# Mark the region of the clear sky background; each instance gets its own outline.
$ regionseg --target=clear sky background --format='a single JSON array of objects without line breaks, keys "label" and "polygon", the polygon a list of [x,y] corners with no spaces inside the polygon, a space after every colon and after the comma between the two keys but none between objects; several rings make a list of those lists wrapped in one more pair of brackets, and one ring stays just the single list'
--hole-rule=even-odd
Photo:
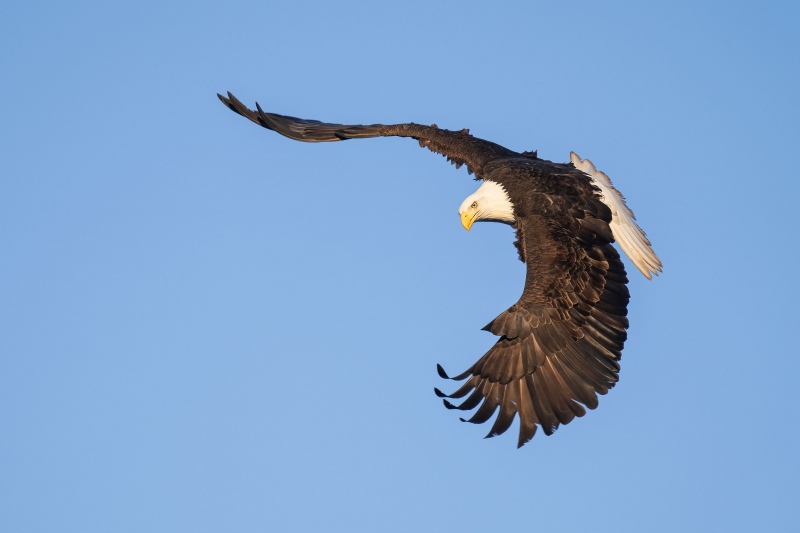
[{"label": "clear sky background", "polygon": [[[142,2],[4,2],[0,8],[0,529],[5,532],[436,531],[796,531],[800,522],[797,311],[800,8],[796,2],[291,2]],[[332,122],[436,123],[563,163],[572,149],[608,173],[628,199],[665,265],[664,274],[651,283],[632,270],[629,334],[619,383],[590,414],[517,450],[515,432],[483,441],[490,426],[464,424],[433,395],[433,387],[453,388],[436,375],[436,362],[457,373],[471,365],[496,339],[480,329],[520,295],[524,276],[508,226],[478,223],[469,234],[460,225],[456,208],[477,186],[466,173],[406,139],[376,139],[312,145],[287,140],[228,111],[214,95],[227,90],[270,111]]]}]

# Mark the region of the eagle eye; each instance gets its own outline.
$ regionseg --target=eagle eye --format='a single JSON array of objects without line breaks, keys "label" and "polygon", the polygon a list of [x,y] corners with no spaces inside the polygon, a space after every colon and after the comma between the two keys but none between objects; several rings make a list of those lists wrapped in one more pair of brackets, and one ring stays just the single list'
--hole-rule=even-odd
[{"label": "eagle eye", "polygon": [[477,208],[478,205],[477,202],[473,202],[470,207],[473,209]]}]

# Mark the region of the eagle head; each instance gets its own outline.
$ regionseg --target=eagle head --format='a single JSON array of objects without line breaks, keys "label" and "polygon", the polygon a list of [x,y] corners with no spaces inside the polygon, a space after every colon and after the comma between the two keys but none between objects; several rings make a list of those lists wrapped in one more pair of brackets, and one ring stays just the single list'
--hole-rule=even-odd
[{"label": "eagle head", "polygon": [[485,180],[475,193],[466,198],[458,210],[463,227],[469,231],[473,223],[477,221],[493,221],[513,224],[515,220],[514,207],[504,187],[497,182]]}]

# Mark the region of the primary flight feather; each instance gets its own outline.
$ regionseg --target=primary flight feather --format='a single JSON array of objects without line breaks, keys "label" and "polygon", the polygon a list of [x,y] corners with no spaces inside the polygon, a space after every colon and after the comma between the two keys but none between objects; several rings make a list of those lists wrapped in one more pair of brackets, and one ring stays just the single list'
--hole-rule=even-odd
[{"label": "primary flight feather", "polygon": [[[517,152],[473,136],[467,130],[453,131],[411,123],[390,125],[349,125],[333,124],[264,112],[257,103],[254,112],[229,93],[218,98],[230,109],[257,124],[292,139],[305,142],[329,142],[361,138],[392,136],[415,138],[421,146],[443,155],[458,167],[465,165],[483,184],[458,208],[462,223],[468,231],[478,220],[505,223],[516,229],[516,249],[528,269],[521,299],[483,328],[500,337],[496,344],[465,372],[451,379],[467,381],[449,396],[435,389],[447,408],[466,411],[478,408],[467,421],[474,423],[486,422],[500,409],[487,437],[503,434],[519,416],[519,447],[529,441],[540,426],[547,435],[598,405],[597,394],[605,394],[618,382],[619,364],[627,330],[628,279],[619,255],[611,244],[616,240],[636,267],[649,279],[663,267],[624,199],[604,173],[597,171],[592,163],[571,153],[571,163],[561,164],[539,159],[534,152]],[[465,398],[458,406],[447,400]],[[450,379],[440,365],[439,375]]]}]

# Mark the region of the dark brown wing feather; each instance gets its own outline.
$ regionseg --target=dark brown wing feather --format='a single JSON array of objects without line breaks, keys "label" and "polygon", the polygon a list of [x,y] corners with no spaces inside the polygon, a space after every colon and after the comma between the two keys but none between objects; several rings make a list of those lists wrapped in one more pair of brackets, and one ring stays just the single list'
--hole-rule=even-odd
[{"label": "dark brown wing feather", "polygon": [[491,142],[471,136],[468,130],[453,131],[411,123],[391,125],[349,125],[333,124],[264,112],[257,103],[255,112],[248,108],[229,92],[227,97],[218,94],[219,99],[230,109],[256,123],[291,139],[306,142],[332,142],[351,139],[392,136],[410,137],[419,141],[420,146],[443,155],[457,167],[466,164],[470,173],[474,173],[477,179],[483,179],[483,168],[489,163],[498,159],[520,156],[517,153]]},{"label": "dark brown wing feather", "polygon": [[[517,219],[518,247],[527,264],[525,288],[519,301],[484,328],[500,337],[496,344],[468,370],[452,379],[468,379],[454,394],[446,395],[437,390],[437,395],[447,398],[469,397],[458,406],[445,399],[445,407],[467,410],[479,407],[469,422],[484,423],[499,409],[499,413],[487,437],[503,434],[517,415],[520,420],[518,447],[530,441],[539,425],[549,436],[561,425],[585,414],[584,406],[594,410],[598,404],[597,395],[607,393],[618,381],[619,363],[628,325],[626,308],[629,299],[626,274],[618,254],[611,244],[612,237],[608,228],[609,212],[597,206],[591,185],[576,183],[583,194],[564,195],[532,193],[526,216]],[[447,377],[446,373],[439,367],[440,376]]]}]

